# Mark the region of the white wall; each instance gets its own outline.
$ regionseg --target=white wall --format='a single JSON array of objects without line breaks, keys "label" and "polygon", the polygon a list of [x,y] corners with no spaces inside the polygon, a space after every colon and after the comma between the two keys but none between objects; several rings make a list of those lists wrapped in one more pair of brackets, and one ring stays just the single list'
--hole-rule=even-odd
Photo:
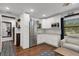
[{"label": "white wall", "polygon": [[30,18],[29,14],[23,13],[25,14],[22,14],[20,18],[21,20],[21,30],[20,28],[21,32],[21,39],[20,44],[22,45],[20,45],[23,49],[28,48],[29,48],[29,24]]},{"label": "white wall", "polygon": [[12,23],[12,27],[15,27],[15,21],[17,20],[10,18],[2,17],[2,21],[11,22]]},{"label": "white wall", "polygon": [[0,51],[1,53],[2,45],[2,32],[1,28],[2,24],[2,19],[0,14]]}]

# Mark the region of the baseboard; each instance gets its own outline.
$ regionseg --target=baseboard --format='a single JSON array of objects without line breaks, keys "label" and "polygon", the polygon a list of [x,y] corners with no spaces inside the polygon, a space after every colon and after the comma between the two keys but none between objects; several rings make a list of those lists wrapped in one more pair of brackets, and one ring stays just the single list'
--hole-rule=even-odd
[{"label": "baseboard", "polygon": [[57,47],[54,46],[45,42],[43,44],[49,45],[49,46],[57,48]]},{"label": "baseboard", "polygon": [[26,49],[33,48],[37,46],[43,45],[47,45],[55,48],[58,48],[54,46],[45,42],[42,43],[38,44],[32,47],[26,48],[22,48],[21,46],[22,49]]},{"label": "baseboard", "polygon": [[29,48],[31,48],[42,45],[46,45],[56,48],[58,48],[54,46],[45,42],[38,44],[32,47]]}]

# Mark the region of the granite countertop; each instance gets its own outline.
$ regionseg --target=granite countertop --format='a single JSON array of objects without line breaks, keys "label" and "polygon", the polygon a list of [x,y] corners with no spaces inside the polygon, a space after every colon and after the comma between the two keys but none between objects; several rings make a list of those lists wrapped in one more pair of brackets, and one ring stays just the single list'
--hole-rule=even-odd
[{"label": "granite countertop", "polygon": [[48,29],[44,30],[43,28],[43,30],[39,29],[38,31],[37,29],[37,34],[56,34],[60,35],[60,30],[56,30]]}]

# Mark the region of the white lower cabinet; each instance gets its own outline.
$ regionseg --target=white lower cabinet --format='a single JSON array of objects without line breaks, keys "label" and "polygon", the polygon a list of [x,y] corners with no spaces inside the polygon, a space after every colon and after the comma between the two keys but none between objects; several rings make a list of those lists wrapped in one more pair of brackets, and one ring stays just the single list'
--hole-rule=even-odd
[{"label": "white lower cabinet", "polygon": [[58,46],[60,39],[60,35],[47,34],[38,34],[37,37],[37,44],[39,44],[44,43],[44,42],[54,46],[57,47],[58,47]]}]

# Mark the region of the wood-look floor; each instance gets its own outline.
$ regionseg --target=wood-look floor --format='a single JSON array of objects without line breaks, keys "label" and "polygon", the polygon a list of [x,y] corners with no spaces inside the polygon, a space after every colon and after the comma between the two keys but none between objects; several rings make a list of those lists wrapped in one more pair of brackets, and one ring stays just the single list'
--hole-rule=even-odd
[{"label": "wood-look floor", "polygon": [[34,47],[26,49],[23,49],[19,47],[16,47],[16,55],[19,56],[37,56],[40,52],[49,50],[52,51],[56,49],[56,47],[51,46],[45,43],[38,45]]},{"label": "wood-look floor", "polygon": [[2,43],[2,50],[0,54],[2,56],[15,56],[16,54],[15,48],[16,49],[14,46],[12,41],[6,41]]}]

